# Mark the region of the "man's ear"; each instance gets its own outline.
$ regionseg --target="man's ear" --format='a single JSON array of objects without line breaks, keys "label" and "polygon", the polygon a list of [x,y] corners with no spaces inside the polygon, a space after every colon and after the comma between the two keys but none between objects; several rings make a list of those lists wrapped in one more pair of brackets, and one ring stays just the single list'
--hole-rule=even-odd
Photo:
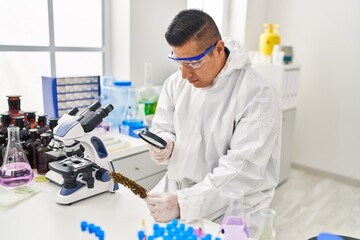
[{"label": "man's ear", "polygon": [[216,55],[221,57],[224,53],[225,55],[225,45],[223,41],[224,40],[219,40],[216,45],[215,48],[215,53]]}]

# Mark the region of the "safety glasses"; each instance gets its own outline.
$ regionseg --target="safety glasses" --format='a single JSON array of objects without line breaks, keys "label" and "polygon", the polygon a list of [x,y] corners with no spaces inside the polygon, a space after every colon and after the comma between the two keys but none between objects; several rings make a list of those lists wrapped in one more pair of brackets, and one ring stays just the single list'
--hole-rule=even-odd
[{"label": "safety glasses", "polygon": [[179,66],[179,67],[184,66],[194,69],[197,69],[201,67],[206,61],[206,59],[202,59],[202,58],[213,50],[217,43],[217,41],[202,53],[199,55],[193,57],[183,58],[178,58],[174,56],[173,57],[173,52],[172,50],[168,56],[168,58],[169,58],[176,62]]}]

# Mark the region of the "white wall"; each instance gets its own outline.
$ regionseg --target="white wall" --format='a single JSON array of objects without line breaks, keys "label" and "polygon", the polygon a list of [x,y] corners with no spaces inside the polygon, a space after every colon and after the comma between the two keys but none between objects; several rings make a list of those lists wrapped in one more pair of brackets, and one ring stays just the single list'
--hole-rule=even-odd
[{"label": "white wall", "polygon": [[150,62],[151,66],[149,80],[152,84],[162,84],[165,79],[172,73],[177,70],[177,65],[168,60],[167,56],[171,50],[166,41],[164,35],[170,22],[179,11],[186,8],[187,0],[155,0],[151,1],[143,0],[120,0],[122,1],[113,0],[112,3],[112,43],[112,75],[119,79],[130,79],[136,87],[143,85],[144,81],[144,66],[145,62]]},{"label": "white wall", "polygon": [[[359,59],[360,53],[360,0],[346,0],[342,1],[330,0],[274,0],[266,2],[262,0],[253,0],[258,3],[262,1],[259,12],[254,8],[250,9],[252,23],[261,22],[262,18],[266,21],[280,24],[281,44],[294,46],[295,61],[302,65],[300,91],[295,134],[295,155],[294,162],[311,168],[359,180],[360,176],[360,121],[360,79],[359,75],[360,63]],[[248,49],[257,50],[258,38],[262,31],[257,25],[250,26],[248,24],[246,41]],[[264,6],[266,9],[265,14],[261,15]],[[258,17],[258,21],[254,20]]]}]

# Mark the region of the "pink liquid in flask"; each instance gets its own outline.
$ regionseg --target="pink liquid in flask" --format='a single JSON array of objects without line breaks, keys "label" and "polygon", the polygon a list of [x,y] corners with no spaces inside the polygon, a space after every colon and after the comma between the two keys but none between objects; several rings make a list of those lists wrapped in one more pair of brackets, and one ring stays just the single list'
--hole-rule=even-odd
[{"label": "pink liquid in flask", "polygon": [[0,168],[0,185],[4,186],[5,187],[14,187],[26,184],[30,182],[31,182],[34,177],[33,171],[32,170],[30,166],[27,162],[16,162],[14,163],[9,163]]}]

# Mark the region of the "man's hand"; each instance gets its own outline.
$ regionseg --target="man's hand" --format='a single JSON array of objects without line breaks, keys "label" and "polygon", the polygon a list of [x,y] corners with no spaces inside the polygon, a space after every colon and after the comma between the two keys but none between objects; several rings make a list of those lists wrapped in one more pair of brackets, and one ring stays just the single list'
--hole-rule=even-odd
[{"label": "man's hand", "polygon": [[150,156],[153,161],[157,164],[162,164],[167,160],[169,159],[172,153],[174,144],[171,140],[166,140],[167,144],[165,149],[159,149],[149,144],[148,145]]},{"label": "man's hand", "polygon": [[155,194],[150,194],[143,200],[145,200],[150,211],[150,213],[153,218],[156,222],[167,222],[175,218],[179,218],[180,214],[180,208],[178,202],[177,195],[169,193],[153,193]]}]

